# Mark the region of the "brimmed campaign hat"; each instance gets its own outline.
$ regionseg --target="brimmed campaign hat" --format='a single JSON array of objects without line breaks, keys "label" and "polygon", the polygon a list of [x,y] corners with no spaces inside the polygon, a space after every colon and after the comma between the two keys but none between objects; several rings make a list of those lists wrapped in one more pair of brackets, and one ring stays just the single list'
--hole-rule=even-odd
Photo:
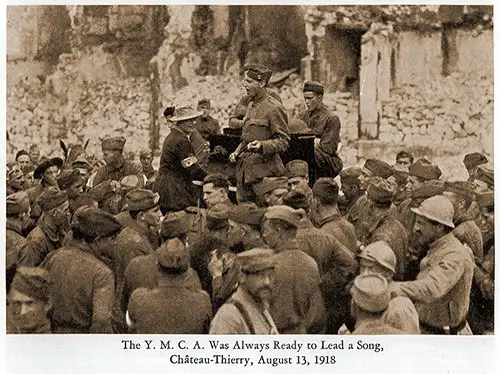
[{"label": "brimmed campaign hat", "polygon": [[170,121],[175,122],[179,122],[198,118],[199,117],[203,114],[203,110],[196,110],[191,107],[181,107],[183,108],[175,109],[175,112],[173,116],[169,118]]}]

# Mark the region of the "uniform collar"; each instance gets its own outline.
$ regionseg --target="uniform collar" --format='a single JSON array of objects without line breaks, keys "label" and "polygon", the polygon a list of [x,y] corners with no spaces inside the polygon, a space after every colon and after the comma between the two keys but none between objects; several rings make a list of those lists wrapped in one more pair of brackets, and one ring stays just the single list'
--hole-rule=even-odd
[{"label": "uniform collar", "polygon": [[429,245],[429,251],[433,251],[446,246],[452,242],[455,238],[452,232],[449,233],[440,238],[435,241]]}]

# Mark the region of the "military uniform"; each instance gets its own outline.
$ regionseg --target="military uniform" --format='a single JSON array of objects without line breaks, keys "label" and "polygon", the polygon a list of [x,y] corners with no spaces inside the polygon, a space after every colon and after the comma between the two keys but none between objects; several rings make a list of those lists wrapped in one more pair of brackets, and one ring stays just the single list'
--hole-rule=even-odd
[{"label": "military uniform", "polygon": [[429,333],[445,334],[445,329],[448,327],[451,334],[455,334],[465,327],[468,310],[474,266],[472,252],[461,244],[451,232],[432,243],[426,256],[421,263],[420,272],[415,281],[405,282],[394,282],[391,286],[394,294],[409,297],[415,304],[420,320],[420,326],[423,331]]},{"label": "military uniform", "polygon": [[16,269],[18,261],[20,248],[25,244],[26,238],[22,234],[22,226],[20,222],[11,218],[7,218],[6,223],[6,255],[5,262],[7,278],[7,291],[14,276]]},{"label": "military uniform", "polygon": [[382,316],[382,321],[391,326],[402,331],[407,334],[420,334],[419,321],[419,317],[416,309],[412,301],[408,297],[400,296],[392,298],[387,309]]},{"label": "military uniform", "polygon": [[[270,177],[283,176],[285,173],[285,168],[281,159],[279,153],[285,152],[288,148],[290,139],[287,124],[287,114],[282,105],[275,99],[263,88],[249,105],[247,112],[247,118],[243,127],[242,138],[242,142],[238,148],[242,151],[237,161],[237,175],[238,201],[244,201],[253,200],[254,193],[251,186],[261,181],[265,177]],[[250,152],[246,147],[251,141],[262,141],[262,148],[257,152]]]},{"label": "military uniform", "polygon": [[207,173],[199,165],[188,136],[179,129],[174,127],[166,138],[163,145],[158,174],[153,190],[160,194],[160,206],[163,212],[170,211],[177,211],[182,210],[190,206],[196,206],[200,193],[192,182],[194,180],[203,180]]},{"label": "military uniform", "polygon": [[343,167],[343,163],[337,153],[337,148],[340,141],[340,132],[341,124],[339,118],[328,110],[323,103],[321,106],[313,111],[308,110],[300,114],[299,118],[304,121],[320,141],[318,145],[315,145],[315,157],[317,168],[317,177],[334,177],[339,174]]},{"label": "military uniform", "polygon": [[359,249],[357,245],[357,240],[354,226],[340,215],[338,211],[332,209],[331,213],[325,212],[320,216],[314,216],[314,222],[320,229],[324,233],[332,235],[354,254],[358,253]]},{"label": "military uniform", "polygon": [[78,248],[72,247],[61,248],[45,263],[45,268],[49,271],[54,283],[54,304],[52,319],[55,333],[112,333],[111,322],[111,312],[113,303],[114,285],[114,279],[112,271],[92,254],[88,245],[79,244]]},{"label": "military uniform", "polygon": [[63,238],[59,237],[59,234],[54,231],[42,218],[38,224],[28,236],[24,245],[20,250],[19,255],[18,266],[36,267],[41,263],[49,253],[61,247]]},{"label": "military uniform", "polygon": [[128,161],[126,161],[121,168],[117,169],[112,169],[109,165],[105,165],[101,167],[97,170],[96,174],[93,180],[93,186],[97,186],[99,184],[107,180],[113,180],[120,181],[124,177],[130,175],[136,175],[138,178],[140,186],[144,186],[144,177],[141,164]]}]

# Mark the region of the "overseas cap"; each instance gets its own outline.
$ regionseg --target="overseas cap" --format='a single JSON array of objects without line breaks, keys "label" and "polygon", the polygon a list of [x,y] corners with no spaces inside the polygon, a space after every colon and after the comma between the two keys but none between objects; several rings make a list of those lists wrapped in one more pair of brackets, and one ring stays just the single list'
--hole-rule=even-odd
[{"label": "overseas cap", "polygon": [[83,181],[78,170],[72,169],[68,169],[70,170],[64,170],[58,175],[57,179],[57,183],[58,185],[61,190],[65,190],[73,185],[77,183],[81,184]]},{"label": "overseas cap", "polygon": [[228,218],[235,222],[245,224],[256,226],[260,226],[262,222],[264,214],[266,212],[265,208],[258,207],[255,203],[243,203],[235,206],[231,208],[228,213]]},{"label": "overseas cap", "polygon": [[112,236],[117,233],[122,229],[122,226],[118,220],[112,215],[97,208],[89,207],[81,207],[74,214],[71,224],[71,228],[78,231],[88,237],[93,238],[99,237],[104,238]]},{"label": "overseas cap", "polygon": [[253,248],[253,249],[239,253],[237,257],[240,263],[242,272],[247,273],[256,273],[265,270],[274,268],[276,264],[275,255],[274,251],[270,249],[262,248]]},{"label": "overseas cap", "polygon": [[262,65],[256,64],[249,64],[245,65],[244,69],[247,75],[251,78],[258,81],[262,81],[266,82],[266,85],[268,83],[272,75],[272,70]]},{"label": "overseas cap", "polygon": [[370,181],[367,191],[367,195],[373,200],[379,202],[391,202],[394,198],[395,192],[394,185],[389,182],[385,179],[380,177],[373,177]]},{"label": "overseas cap", "polygon": [[184,243],[180,239],[174,238],[164,243],[156,250],[158,262],[165,270],[173,270],[174,272],[179,274],[187,271],[189,266],[189,252]]},{"label": "overseas cap", "polygon": [[29,212],[30,203],[28,194],[24,191],[20,191],[10,195],[6,197],[6,207],[7,215],[17,215]]},{"label": "overseas cap", "polygon": [[390,300],[390,295],[387,280],[379,274],[367,274],[365,275],[360,275],[355,278],[353,285],[350,291],[354,302],[362,309],[366,311],[375,313],[384,311],[388,308]]},{"label": "overseas cap", "polygon": [[263,219],[274,219],[283,221],[293,226],[298,227],[301,219],[302,218],[300,213],[294,209],[288,206],[284,205],[275,205],[277,206],[268,207]]},{"label": "overseas cap", "polygon": [[169,212],[165,215],[164,219],[161,223],[160,228],[160,235],[162,239],[179,237],[177,236],[187,233],[190,229],[191,225],[191,221],[188,213],[184,211],[179,211],[175,212]]},{"label": "overseas cap", "polygon": [[340,179],[342,184],[359,184],[359,176],[360,176],[362,172],[361,168],[353,167],[348,167],[350,168],[343,169],[340,173]]},{"label": "overseas cap", "polygon": [[434,196],[424,200],[418,208],[410,208],[413,212],[428,219],[445,225],[451,228],[455,227],[453,223],[454,212],[454,208],[452,204],[449,199],[443,196],[439,195],[440,196]]},{"label": "overseas cap", "polygon": [[471,153],[464,156],[463,162],[466,168],[469,169],[473,168],[480,165],[488,163],[488,159],[483,155],[477,152],[474,153]]},{"label": "overseas cap", "polygon": [[304,178],[308,177],[309,170],[308,169],[308,165],[306,161],[302,160],[293,160],[286,164],[286,177],[289,178],[301,177]]},{"label": "overseas cap", "polygon": [[312,189],[313,196],[319,199],[322,204],[326,204],[330,203],[333,204],[337,202],[338,198],[339,187],[336,182],[333,178],[319,178],[315,183]]},{"label": "overseas cap", "polygon": [[158,205],[159,201],[159,194],[146,189],[136,189],[129,192],[125,195],[125,198],[129,211],[141,211],[150,209]]},{"label": "overseas cap", "polygon": [[288,189],[288,177],[266,177],[259,183],[254,186],[255,191],[256,195],[260,197],[264,197],[268,193],[274,190],[279,189]]},{"label": "overseas cap", "polygon": [[442,174],[441,170],[438,166],[433,164],[429,160],[422,158],[414,162],[409,168],[409,175],[419,177],[425,180],[434,180],[439,179]]},{"label": "overseas cap", "polygon": [[493,188],[494,186],[494,171],[484,166],[480,166],[477,170],[476,175],[476,179],[481,181],[487,184],[491,187]]},{"label": "overseas cap", "polygon": [[51,293],[52,282],[48,271],[42,268],[36,267],[19,267],[13,279],[11,287],[21,293],[30,297],[45,301],[49,300]]},{"label": "overseas cap", "polygon": [[320,94],[324,94],[324,87],[321,83],[314,81],[306,81],[304,84],[303,88],[303,92],[311,92]]},{"label": "overseas cap", "polygon": [[394,275],[395,274],[396,264],[397,260],[393,250],[391,248],[386,242],[382,241],[378,241],[371,243],[364,248],[358,256],[360,259],[364,259],[378,264],[389,271]]},{"label": "overseas cap", "polygon": [[123,136],[117,136],[119,137],[114,137],[108,138],[102,141],[101,145],[102,151],[109,150],[118,150],[123,151],[126,140]]},{"label": "overseas cap", "polygon": [[378,176],[383,178],[387,178],[392,175],[394,171],[392,167],[390,165],[383,161],[376,159],[367,159],[364,164],[364,168],[367,169],[373,173],[373,176]]},{"label": "overseas cap", "polygon": [[45,188],[38,198],[37,198],[36,202],[39,206],[42,212],[48,211],[61,205],[65,202],[68,201],[68,197],[65,191],[60,191],[56,186],[51,186],[46,188]]}]

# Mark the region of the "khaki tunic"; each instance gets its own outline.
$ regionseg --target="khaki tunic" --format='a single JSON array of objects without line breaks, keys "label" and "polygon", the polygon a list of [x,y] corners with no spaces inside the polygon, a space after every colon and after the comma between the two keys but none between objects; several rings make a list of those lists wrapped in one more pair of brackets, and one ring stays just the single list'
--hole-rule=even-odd
[{"label": "khaki tunic", "polygon": [[[252,325],[255,334],[270,335],[278,334],[278,331],[269,311],[260,304],[243,288],[240,286],[231,298],[240,303],[246,312]],[[211,324],[210,330],[210,334],[251,334],[251,328],[236,306],[229,301],[220,307]]]},{"label": "khaki tunic", "polygon": [[421,322],[437,328],[442,328],[446,326],[455,327],[459,325],[466,319],[469,307],[469,301],[474,268],[474,259],[471,251],[457,240],[451,232],[432,243],[426,257],[421,261],[420,272],[415,281],[405,282],[396,282],[391,285],[396,294],[409,297],[415,304]]}]

